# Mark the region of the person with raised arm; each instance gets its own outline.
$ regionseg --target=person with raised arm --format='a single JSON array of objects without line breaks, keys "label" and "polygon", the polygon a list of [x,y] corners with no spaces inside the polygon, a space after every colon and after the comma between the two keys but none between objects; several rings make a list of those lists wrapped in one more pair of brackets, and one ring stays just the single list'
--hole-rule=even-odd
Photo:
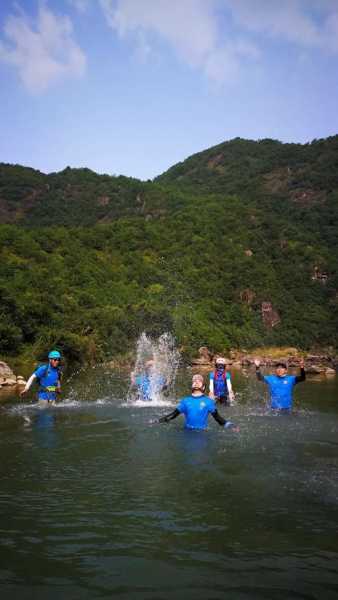
[{"label": "person with raised arm", "polygon": [[260,370],[260,360],[255,359],[254,363],[256,368],[256,376],[258,380],[267,384],[270,392],[270,401],[271,409],[280,411],[291,412],[293,401],[293,389],[296,384],[305,381],[306,378],[303,359],[300,360],[300,375],[296,376],[287,374],[288,369],[286,363],[282,362],[277,363],[275,367],[275,374],[263,375]]}]

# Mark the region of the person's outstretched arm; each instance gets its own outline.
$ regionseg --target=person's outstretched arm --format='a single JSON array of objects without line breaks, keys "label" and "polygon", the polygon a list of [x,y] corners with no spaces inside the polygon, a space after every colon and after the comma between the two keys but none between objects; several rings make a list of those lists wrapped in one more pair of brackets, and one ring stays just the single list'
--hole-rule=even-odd
[{"label": "person's outstretched arm", "polygon": [[213,375],[214,374],[210,373],[209,378],[209,397],[214,400],[215,399],[214,386],[214,380]]},{"label": "person's outstretched arm", "polygon": [[226,379],[226,383],[228,391],[229,398],[230,404],[233,404],[235,399],[235,395],[233,390],[230,375]]},{"label": "person's outstretched arm", "polygon": [[181,414],[176,408],[175,410],[170,413],[169,414],[162,417],[157,421],[160,423],[167,423],[172,420],[174,419]]},{"label": "person's outstretched arm", "polygon": [[36,377],[35,373],[33,373],[27,382],[24,388],[21,392],[20,394],[21,396],[28,392],[33,382],[36,378]]},{"label": "person's outstretched arm", "polygon": [[255,360],[254,362],[256,370],[256,376],[259,381],[264,381],[264,378],[260,370],[260,362],[259,360]]},{"label": "person's outstretched arm", "polygon": [[304,361],[303,358],[300,362],[300,375],[296,376],[295,383],[296,384],[298,383],[306,380],[306,376],[304,366]]},{"label": "person's outstretched arm", "polygon": [[225,428],[231,428],[237,431],[240,429],[231,422],[232,421],[226,420],[218,413],[217,409],[214,409],[216,410],[211,413],[213,417],[219,424]]}]

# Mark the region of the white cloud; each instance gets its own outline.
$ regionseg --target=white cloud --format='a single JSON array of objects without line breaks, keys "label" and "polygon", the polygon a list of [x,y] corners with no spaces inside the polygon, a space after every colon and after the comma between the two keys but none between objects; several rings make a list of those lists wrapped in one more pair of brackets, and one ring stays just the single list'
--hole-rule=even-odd
[{"label": "white cloud", "polygon": [[297,46],[308,48],[314,48],[328,50],[338,49],[337,34],[338,4],[337,0],[283,0],[283,3],[279,0],[224,0],[224,4],[231,9],[233,18],[236,23],[248,31],[264,34],[268,37],[281,39],[282,41],[291,42]]},{"label": "white cloud", "polygon": [[89,9],[89,0],[68,0],[70,5],[71,5],[80,13],[86,13]]},{"label": "white cloud", "polygon": [[264,42],[275,38],[283,43],[292,44],[303,52],[313,49],[338,52],[338,0],[163,0],[99,0],[108,24],[121,38],[131,37],[143,56],[148,56],[158,48],[158,42],[164,42],[183,60],[192,67],[201,69],[209,79],[220,84],[235,80],[244,72],[250,62],[261,60],[263,55]]},{"label": "white cloud", "polygon": [[115,3],[111,0],[100,0],[110,26],[118,32],[122,37],[131,32],[146,31],[156,33],[172,44],[191,61],[197,60],[204,56],[214,45],[215,33],[215,24],[206,8],[209,2],[204,0],[186,0],[182,2],[178,0],[141,0],[119,0]]},{"label": "white cloud", "polygon": [[319,35],[311,20],[301,10],[300,3],[296,0],[284,0],[281,2],[274,0],[259,0],[254,2],[254,11],[252,0],[225,0],[227,5],[231,8],[234,20],[246,29],[253,31],[262,32],[270,36],[279,36],[289,41],[295,41],[296,43],[315,44]]},{"label": "white cloud", "polygon": [[334,52],[338,52],[338,9],[336,12],[329,15],[326,20],[324,34],[326,42],[330,50]]},{"label": "white cloud", "polygon": [[99,0],[108,24],[122,38],[131,35],[136,39],[142,34],[142,39],[147,41],[148,55],[156,40],[164,41],[175,51],[177,55],[193,68],[201,68],[210,79],[219,83],[231,80],[238,75],[241,65],[241,58],[246,54],[246,58],[253,59],[257,56],[258,52],[252,45],[236,43],[230,44],[222,40],[216,11],[219,2],[215,0],[141,0]]},{"label": "white cloud", "polygon": [[86,59],[84,54],[73,38],[72,23],[68,17],[55,15],[43,4],[41,3],[35,24],[23,11],[9,16],[5,24],[4,31],[6,42],[0,40],[0,59],[16,68],[20,78],[27,89],[33,93],[39,93],[44,91],[51,85],[67,77],[78,77],[83,75],[86,67]]}]

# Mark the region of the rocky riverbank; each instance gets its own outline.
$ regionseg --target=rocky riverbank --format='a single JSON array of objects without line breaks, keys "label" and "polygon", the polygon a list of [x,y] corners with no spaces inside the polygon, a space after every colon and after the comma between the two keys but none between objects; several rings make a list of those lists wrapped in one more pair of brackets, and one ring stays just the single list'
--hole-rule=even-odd
[{"label": "rocky riverbank", "polygon": [[[237,350],[231,350],[225,358],[229,368],[244,368],[253,367],[255,359],[258,359],[263,367],[273,367],[279,362],[285,362],[289,368],[299,368],[300,361],[304,360],[306,372],[315,375],[334,376],[338,367],[338,356],[332,353],[321,353],[315,354],[302,352],[294,348],[283,348],[263,349],[262,348],[249,352]],[[192,361],[193,368],[212,369],[217,354],[213,355],[207,347],[201,347],[198,352],[199,356]]]},{"label": "rocky riverbank", "polygon": [[20,375],[15,375],[14,373],[7,363],[0,361],[0,389],[5,388],[16,386],[24,386],[26,382],[24,378]]}]

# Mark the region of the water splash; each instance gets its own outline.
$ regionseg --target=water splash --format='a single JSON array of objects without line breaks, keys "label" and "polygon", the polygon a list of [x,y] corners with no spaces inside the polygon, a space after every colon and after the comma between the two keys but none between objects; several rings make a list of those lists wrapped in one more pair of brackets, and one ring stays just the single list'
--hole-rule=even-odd
[{"label": "water splash", "polygon": [[[171,334],[167,332],[163,334],[157,339],[149,338],[144,331],[137,341],[135,365],[131,377],[133,382],[130,387],[128,395],[128,403],[145,406],[149,403],[160,405],[164,405],[168,404],[168,397],[174,388],[177,372],[180,362],[180,354],[176,347],[174,338]],[[138,388],[136,395],[135,388]],[[148,365],[151,360],[151,366]]]}]

